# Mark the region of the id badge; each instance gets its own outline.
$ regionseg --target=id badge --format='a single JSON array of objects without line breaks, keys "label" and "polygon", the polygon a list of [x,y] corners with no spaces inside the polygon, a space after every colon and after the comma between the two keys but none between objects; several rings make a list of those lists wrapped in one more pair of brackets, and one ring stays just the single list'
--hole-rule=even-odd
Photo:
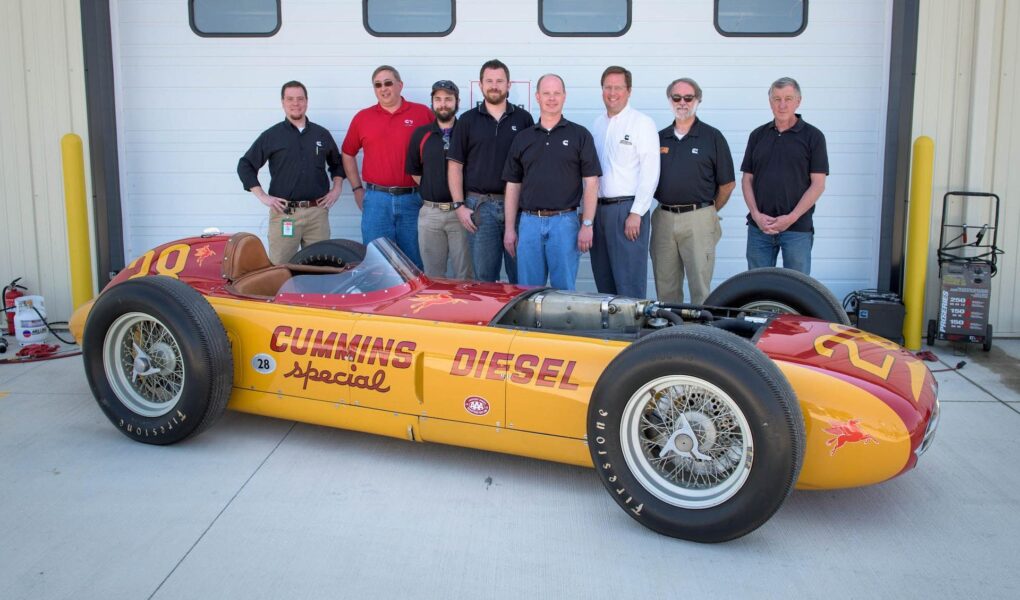
[{"label": "id badge", "polygon": [[294,225],[295,221],[289,218],[281,219],[281,233],[282,237],[290,238],[294,236]]}]

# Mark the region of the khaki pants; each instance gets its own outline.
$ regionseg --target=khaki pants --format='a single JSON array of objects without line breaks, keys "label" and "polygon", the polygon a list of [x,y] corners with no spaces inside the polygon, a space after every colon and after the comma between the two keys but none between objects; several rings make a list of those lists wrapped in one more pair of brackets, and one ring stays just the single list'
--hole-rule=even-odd
[{"label": "khaki pants", "polygon": [[674,213],[657,208],[652,215],[652,227],[650,247],[657,297],[661,302],[680,303],[684,301],[683,282],[686,274],[691,293],[691,303],[701,304],[710,292],[715,260],[715,247],[721,236],[720,220],[714,205],[684,213]]},{"label": "khaki pants", "polygon": [[[269,225],[269,257],[274,264],[282,264],[288,262],[298,250],[316,242],[330,238],[330,229],[327,210],[320,207],[309,207],[305,208],[295,208],[291,214],[279,214],[271,211]],[[293,237],[282,237],[282,221],[288,218],[294,220]]]},{"label": "khaki pants", "polygon": [[446,277],[448,260],[452,262],[454,279],[468,280],[473,278],[468,233],[459,220],[455,211],[444,211],[438,208],[424,206],[419,210],[418,223],[418,241],[425,274],[430,277]]}]

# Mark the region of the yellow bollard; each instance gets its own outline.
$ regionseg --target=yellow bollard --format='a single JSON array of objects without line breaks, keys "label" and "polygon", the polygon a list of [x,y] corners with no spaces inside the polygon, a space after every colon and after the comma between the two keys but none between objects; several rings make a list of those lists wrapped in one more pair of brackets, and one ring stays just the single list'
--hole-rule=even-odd
[{"label": "yellow bollard", "polygon": [[93,297],[93,280],[88,225],[82,140],[77,134],[66,134],[61,140],[69,261],[71,281],[72,303],[75,310]]},{"label": "yellow bollard", "polygon": [[929,249],[933,176],[934,142],[929,136],[920,136],[914,142],[908,215],[908,228],[904,290],[903,294],[906,311],[903,329],[904,345],[911,350],[919,350],[921,346],[922,327],[924,320],[924,301]]}]

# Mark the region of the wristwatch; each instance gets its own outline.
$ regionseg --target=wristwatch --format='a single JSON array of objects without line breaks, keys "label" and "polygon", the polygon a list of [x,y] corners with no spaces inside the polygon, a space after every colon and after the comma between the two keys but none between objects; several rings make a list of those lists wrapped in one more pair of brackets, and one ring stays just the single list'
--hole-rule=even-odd
[{"label": "wristwatch", "polygon": [[463,206],[464,206],[464,202],[452,202],[451,206],[454,210],[458,209]]},{"label": "wristwatch", "polygon": [[584,227],[593,227],[593,220],[589,219],[583,219],[581,225]]}]

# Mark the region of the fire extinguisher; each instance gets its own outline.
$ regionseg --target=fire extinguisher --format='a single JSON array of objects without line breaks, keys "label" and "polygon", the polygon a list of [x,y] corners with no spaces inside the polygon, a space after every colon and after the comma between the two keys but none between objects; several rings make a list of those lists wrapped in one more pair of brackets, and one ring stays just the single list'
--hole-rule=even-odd
[{"label": "fire extinguisher", "polygon": [[19,277],[3,288],[3,294],[7,325],[6,333],[11,336],[15,335],[14,322],[14,314],[15,300],[20,297],[25,295],[27,288],[18,284],[21,278]]}]

